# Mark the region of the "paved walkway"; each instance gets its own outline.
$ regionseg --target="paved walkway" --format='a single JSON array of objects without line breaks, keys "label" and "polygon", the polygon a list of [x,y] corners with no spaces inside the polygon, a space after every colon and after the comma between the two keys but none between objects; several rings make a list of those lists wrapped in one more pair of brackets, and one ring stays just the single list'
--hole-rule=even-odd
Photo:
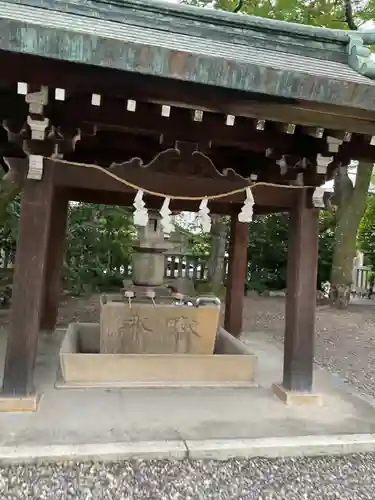
[{"label": "paved walkway", "polygon": [[[316,390],[324,395],[323,407],[288,408],[273,395],[270,389],[272,383],[280,380],[282,371],[282,352],[278,345],[265,341],[261,334],[253,334],[249,340],[250,346],[259,357],[258,386],[249,388],[223,388],[110,389],[69,390],[54,388],[58,359],[59,334],[49,340],[41,340],[36,371],[36,385],[44,394],[36,414],[0,414],[0,457],[17,460],[35,457],[115,458],[136,456],[181,458],[187,456],[198,458],[206,457],[227,458],[231,456],[249,456],[256,455],[271,456],[375,450],[375,411],[371,403],[351,394],[323,369],[316,369]],[[4,355],[5,337],[3,332],[0,350]]]}]

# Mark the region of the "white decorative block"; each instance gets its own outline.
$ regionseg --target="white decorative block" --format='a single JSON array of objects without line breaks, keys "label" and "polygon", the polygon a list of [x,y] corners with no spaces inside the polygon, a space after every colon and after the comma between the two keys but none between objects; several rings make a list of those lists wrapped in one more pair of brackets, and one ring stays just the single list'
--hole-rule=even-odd
[{"label": "white decorative block", "polygon": [[55,100],[61,101],[65,101],[65,89],[61,88],[56,88],[55,91]]},{"label": "white decorative block", "polygon": [[295,133],[296,125],[291,123],[285,126],[285,133],[291,135],[293,135]]},{"label": "white decorative block", "polygon": [[29,116],[27,118],[27,123],[29,126],[31,130],[31,139],[36,140],[44,140],[45,138],[45,133],[49,123],[49,119],[47,118],[42,119],[44,120],[35,120]]},{"label": "white decorative block", "polygon": [[235,120],[235,116],[231,115],[227,115],[226,118],[226,125],[229,126],[234,126]]},{"label": "white decorative block", "polygon": [[129,99],[127,102],[127,111],[131,112],[135,112],[136,110],[136,101],[134,100]]},{"label": "white decorative block", "polygon": [[43,175],[43,156],[39,155],[29,155],[29,166],[27,176],[28,179],[35,180],[41,180]]},{"label": "white decorative block", "polygon": [[194,121],[201,122],[203,121],[203,111],[199,110],[195,110],[194,113]]},{"label": "white decorative block", "polygon": [[161,111],[161,115],[164,117],[170,117],[171,107],[167,105],[162,105]]},{"label": "white decorative block", "polygon": [[28,84],[24,82],[18,82],[17,85],[17,93],[20,95],[24,95],[26,96],[28,92]]},{"label": "white decorative block", "polygon": [[92,94],[91,104],[94,106],[100,106],[101,104],[101,95],[99,94]]}]

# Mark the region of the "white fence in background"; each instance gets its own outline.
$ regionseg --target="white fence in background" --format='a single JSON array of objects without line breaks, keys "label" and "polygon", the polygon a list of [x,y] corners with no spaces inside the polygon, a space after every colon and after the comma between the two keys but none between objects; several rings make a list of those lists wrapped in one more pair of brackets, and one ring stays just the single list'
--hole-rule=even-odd
[{"label": "white fence in background", "polygon": [[357,295],[362,296],[367,294],[369,289],[369,285],[370,275],[372,271],[370,266],[361,266],[361,267],[353,269],[353,277],[352,292]]}]

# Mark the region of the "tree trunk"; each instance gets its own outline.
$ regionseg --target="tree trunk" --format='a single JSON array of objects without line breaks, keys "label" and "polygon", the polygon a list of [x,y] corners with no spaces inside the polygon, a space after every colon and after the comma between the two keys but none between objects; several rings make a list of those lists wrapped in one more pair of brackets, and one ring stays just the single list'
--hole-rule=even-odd
[{"label": "tree trunk", "polygon": [[331,283],[330,300],[332,305],[339,308],[346,308],[349,304],[352,281],[352,276],[353,262],[356,255],[356,240],[358,228],[365,209],[366,200],[373,167],[373,164],[363,163],[359,163],[357,170],[356,181],[354,189],[345,169],[343,167],[335,179],[335,189],[334,202],[338,208],[336,214],[335,245],[334,250],[331,277]]},{"label": "tree trunk", "polygon": [[228,229],[228,223],[227,218],[217,215],[212,215],[211,238],[211,244],[210,255],[208,263],[208,280],[212,293],[219,294],[222,288],[224,279],[224,274],[225,254]]}]

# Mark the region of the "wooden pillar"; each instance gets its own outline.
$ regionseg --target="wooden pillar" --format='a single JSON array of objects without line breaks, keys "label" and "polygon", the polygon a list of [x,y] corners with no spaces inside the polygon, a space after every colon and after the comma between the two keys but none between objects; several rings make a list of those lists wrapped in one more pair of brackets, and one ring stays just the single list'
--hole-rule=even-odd
[{"label": "wooden pillar", "polygon": [[287,391],[293,391],[303,393],[308,393],[312,392],[315,324],[318,247],[319,228],[318,223],[318,210],[311,208],[307,208],[307,201],[310,191],[301,190],[297,205],[293,210],[290,217],[288,260],[284,349],[283,388]]},{"label": "wooden pillar", "polygon": [[33,375],[37,349],[38,336],[43,302],[43,289],[47,257],[48,242],[53,194],[53,167],[49,165],[49,168],[45,168],[42,180],[26,180],[24,185],[21,204],[21,210],[13,286],[12,306],[3,380],[3,396],[27,397],[33,394]]},{"label": "wooden pillar", "polygon": [[59,302],[61,291],[61,271],[65,245],[66,226],[67,222],[68,198],[63,190],[56,190],[53,195],[51,210],[49,236],[47,244],[47,251],[45,276],[44,283],[42,311],[40,325],[40,329],[46,332],[52,333],[56,326]]},{"label": "wooden pillar", "polygon": [[226,288],[225,312],[224,327],[228,332],[237,337],[241,334],[242,330],[244,298],[244,288],[246,279],[247,265],[248,235],[248,224],[239,222],[237,214],[233,214],[231,220],[229,253],[228,272]]}]

